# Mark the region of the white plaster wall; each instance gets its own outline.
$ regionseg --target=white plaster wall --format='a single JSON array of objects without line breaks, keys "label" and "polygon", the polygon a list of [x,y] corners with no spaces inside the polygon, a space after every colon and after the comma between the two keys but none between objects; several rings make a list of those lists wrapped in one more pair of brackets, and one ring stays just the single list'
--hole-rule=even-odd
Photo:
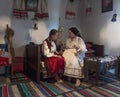
[{"label": "white plaster wall", "polygon": [[[79,17],[78,19],[79,15],[76,19],[72,20],[66,20],[64,16],[65,16],[65,10],[66,0],[48,0],[48,4],[49,18],[50,19],[46,20],[37,21],[38,25],[38,30],[32,30],[34,22],[29,19],[30,20],[26,20],[16,19],[11,17],[12,5],[12,1],[14,0],[1,0],[0,7],[0,43],[4,43],[4,39],[3,37],[4,31],[6,27],[6,24],[10,24],[8,25],[13,29],[15,34],[13,38],[13,43],[15,50],[16,57],[17,56],[24,56],[25,46],[27,44],[31,41],[38,43],[40,43],[48,36],[49,32],[52,28],[58,29],[59,19],[60,16],[61,20],[61,25],[62,25],[64,29],[63,36],[64,39],[67,34],[67,29],[72,26],[76,26],[79,27],[79,23],[80,19]],[[78,7],[78,1],[76,0],[76,4]],[[33,37],[30,37],[31,36]]]},{"label": "white plaster wall", "polygon": [[[83,10],[82,11],[83,15],[82,13],[82,25],[80,25],[82,29],[83,34],[84,32],[84,37],[86,41],[91,41],[95,43],[102,44],[105,46],[105,54],[112,55],[117,56],[115,55],[120,55],[120,27],[119,28],[120,24],[120,0],[113,0],[114,5],[112,6],[114,6],[113,11],[111,11],[103,13],[101,11],[101,1],[103,0],[91,0],[92,12],[90,16],[86,16],[84,12],[84,6],[82,6]],[[116,9],[117,15],[117,22],[111,22],[111,19],[112,17],[115,12]],[[83,5],[84,4],[84,0],[82,0]]]}]

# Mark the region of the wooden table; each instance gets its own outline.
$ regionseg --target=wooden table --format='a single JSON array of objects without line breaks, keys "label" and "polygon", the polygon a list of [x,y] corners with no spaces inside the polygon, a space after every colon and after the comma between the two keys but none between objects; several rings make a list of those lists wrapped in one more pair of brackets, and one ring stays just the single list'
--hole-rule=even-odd
[{"label": "wooden table", "polygon": [[84,70],[85,80],[91,81],[89,79],[89,73],[90,71],[95,73],[95,83],[98,84],[99,84],[99,79],[101,74],[106,75],[104,76],[109,76],[108,71],[108,69],[114,68],[115,70],[115,76],[118,77],[118,59],[116,58],[104,57],[106,58],[102,57],[90,57],[92,58],[88,57],[90,58],[86,57],[84,60]]}]

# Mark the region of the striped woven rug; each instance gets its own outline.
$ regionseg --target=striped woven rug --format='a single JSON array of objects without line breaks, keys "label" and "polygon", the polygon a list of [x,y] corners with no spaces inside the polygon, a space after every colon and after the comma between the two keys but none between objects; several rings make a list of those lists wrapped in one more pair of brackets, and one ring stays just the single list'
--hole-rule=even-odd
[{"label": "striped woven rug", "polygon": [[38,84],[34,82],[31,81],[26,83],[21,83],[13,85],[1,85],[0,88],[0,97],[55,97],[53,96],[62,97],[120,97],[120,81],[109,83],[103,86],[99,87],[92,86],[90,88],[89,85],[84,85],[84,84],[79,87],[80,88],[75,88],[74,86],[70,84],[65,82],[64,84],[60,84],[56,83],[53,84],[45,82],[41,82]]},{"label": "striped woven rug", "polygon": [[110,83],[100,87],[91,87],[84,89],[82,89],[78,91],[74,91],[67,93],[57,96],[58,97],[120,97],[120,81],[118,81],[116,82]]},{"label": "striped woven rug", "polygon": [[15,83],[22,82],[30,81],[30,80],[27,76],[22,73],[18,73],[20,72],[16,73],[13,73],[13,74],[10,79],[11,82],[15,84]]},{"label": "striped woven rug", "polygon": [[0,97],[45,97],[56,96],[61,95],[67,93],[68,93],[79,90],[84,89],[90,87],[90,85],[86,83],[82,83],[80,87],[76,88],[78,87],[76,87],[72,84],[66,82],[63,84],[54,83],[54,84],[46,82],[41,82],[38,84],[34,82],[30,81],[30,82],[21,83],[17,84],[5,85],[1,85],[0,88]]},{"label": "striped woven rug", "polygon": [[118,81],[116,82],[110,83],[104,86],[98,87],[93,87],[84,89],[79,91],[80,94],[85,96],[88,97],[120,97],[120,82]]}]

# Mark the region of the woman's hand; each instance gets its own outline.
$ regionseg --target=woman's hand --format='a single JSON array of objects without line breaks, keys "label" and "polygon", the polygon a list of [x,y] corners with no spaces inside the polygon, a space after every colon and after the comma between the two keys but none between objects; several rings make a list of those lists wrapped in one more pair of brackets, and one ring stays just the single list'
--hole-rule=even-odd
[{"label": "woman's hand", "polygon": [[57,52],[55,52],[56,55],[60,55],[60,57],[63,53],[62,49],[61,51]]},{"label": "woman's hand", "polygon": [[75,46],[74,44],[74,47],[77,51],[80,47],[76,45]]}]

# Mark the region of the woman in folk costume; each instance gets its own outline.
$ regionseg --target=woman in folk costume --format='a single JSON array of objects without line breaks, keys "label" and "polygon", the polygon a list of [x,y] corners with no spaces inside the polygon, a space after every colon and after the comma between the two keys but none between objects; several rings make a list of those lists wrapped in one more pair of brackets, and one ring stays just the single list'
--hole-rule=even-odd
[{"label": "woman in folk costume", "polygon": [[52,29],[49,34],[49,37],[43,41],[43,48],[45,59],[45,60],[48,64],[50,68],[49,67],[51,75],[54,75],[56,80],[59,82],[57,83],[62,83],[63,81],[61,78],[63,74],[64,70],[64,58],[61,56],[60,55],[56,50],[56,46],[55,42],[57,38],[58,32],[57,34],[57,30],[53,29]]},{"label": "woman in folk costume", "polygon": [[85,52],[87,51],[84,41],[82,39],[80,34],[79,33],[78,29],[75,27],[73,27],[69,29],[69,36],[65,43],[65,48],[66,48],[64,52],[63,51],[63,56],[65,60],[65,66],[64,75],[68,76],[69,78],[72,77],[76,78],[76,84],[74,85],[79,86],[80,84],[80,79],[83,78],[82,68],[84,64],[83,65],[83,60],[85,56]]}]

